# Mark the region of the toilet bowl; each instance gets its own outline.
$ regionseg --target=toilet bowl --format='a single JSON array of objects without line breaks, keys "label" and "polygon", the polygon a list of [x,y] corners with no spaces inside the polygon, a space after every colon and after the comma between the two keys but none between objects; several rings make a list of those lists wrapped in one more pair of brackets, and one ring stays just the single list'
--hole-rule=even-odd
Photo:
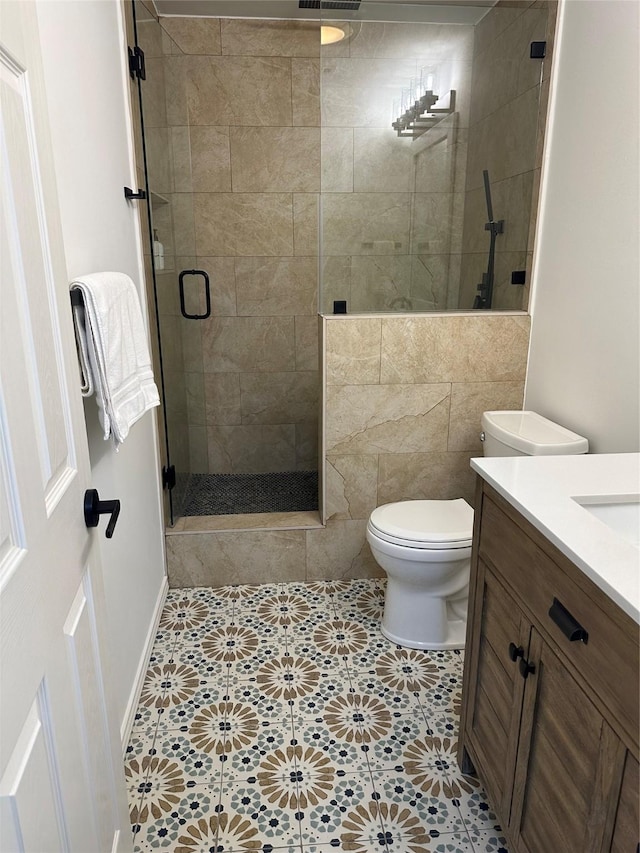
[{"label": "toilet bowl", "polygon": [[[366,535],[374,557],[388,578],[381,628],[383,635],[398,645],[419,649],[435,649],[464,648],[465,641],[473,520],[473,510],[463,498],[451,500],[413,500],[387,504],[375,509],[369,518]],[[586,453],[589,447],[586,439],[530,411],[499,411],[483,413],[481,438],[485,456],[572,454]]]},{"label": "toilet bowl", "polygon": [[473,510],[464,499],[445,501],[417,500],[384,505],[373,511],[368,522],[366,535],[374,557],[387,574],[388,580],[381,629],[385,637],[397,644],[418,649],[436,649],[459,648],[464,645],[473,520]]}]

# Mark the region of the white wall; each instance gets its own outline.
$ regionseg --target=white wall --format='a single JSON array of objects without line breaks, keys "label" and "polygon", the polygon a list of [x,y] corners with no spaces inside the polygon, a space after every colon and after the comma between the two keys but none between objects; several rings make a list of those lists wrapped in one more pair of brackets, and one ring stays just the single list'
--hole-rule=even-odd
[{"label": "white wall", "polygon": [[623,452],[640,450],[640,365],[639,162],[639,4],[628,0],[566,0],[561,3],[559,43],[556,49],[551,108],[535,263],[531,348],[524,404],[590,438],[592,452]]},{"label": "white wall", "polygon": [[[138,205],[124,201],[123,185],[135,186],[123,57],[123,27],[118,0],[40,0],[38,10],[63,232],[69,278],[91,271],[116,270],[128,273],[141,289],[142,259],[137,228]],[[109,623],[112,680],[117,693],[119,724],[124,734],[128,710],[156,605],[164,584],[165,568],[155,413],[148,413],[136,424],[118,453],[102,437],[94,398],[84,401],[94,485],[104,499],[119,498],[123,507],[113,539],[106,540],[101,522],[99,539]]]}]

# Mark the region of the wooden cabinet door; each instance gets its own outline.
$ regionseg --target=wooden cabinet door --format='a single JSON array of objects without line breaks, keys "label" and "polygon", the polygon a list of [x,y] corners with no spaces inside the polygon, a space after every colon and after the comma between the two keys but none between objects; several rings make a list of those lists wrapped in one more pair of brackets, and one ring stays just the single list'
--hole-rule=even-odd
[{"label": "wooden cabinet door", "polygon": [[515,842],[518,853],[539,853],[543,851],[562,851],[566,853],[592,853],[602,850],[609,822],[609,806],[619,784],[621,763],[624,759],[624,748],[615,734],[556,655],[544,642],[533,628],[529,661],[535,669],[526,679],[509,835]]},{"label": "wooden cabinet door", "polygon": [[473,620],[473,639],[470,649],[469,671],[465,683],[464,739],[471,747],[482,773],[482,778],[490,799],[504,823],[508,823],[524,683],[518,672],[518,657],[514,660],[510,655],[510,645],[522,655],[526,654],[530,632],[529,623],[499,580],[480,559],[476,579]]},{"label": "wooden cabinet door", "polygon": [[611,853],[636,853],[640,848],[639,780],[640,770],[638,760],[627,752],[621,790],[618,805],[611,848]]}]

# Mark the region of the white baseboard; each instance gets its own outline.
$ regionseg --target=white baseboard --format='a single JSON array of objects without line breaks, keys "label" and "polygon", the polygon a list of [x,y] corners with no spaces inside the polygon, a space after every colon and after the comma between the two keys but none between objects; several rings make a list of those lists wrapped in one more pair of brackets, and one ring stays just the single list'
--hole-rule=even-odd
[{"label": "white baseboard", "polygon": [[126,712],[120,730],[122,750],[124,756],[128,744],[146,673],[160,619],[168,591],[168,580],[165,575],[158,595],[145,643],[144,650],[139,663],[134,683],[127,705]]}]

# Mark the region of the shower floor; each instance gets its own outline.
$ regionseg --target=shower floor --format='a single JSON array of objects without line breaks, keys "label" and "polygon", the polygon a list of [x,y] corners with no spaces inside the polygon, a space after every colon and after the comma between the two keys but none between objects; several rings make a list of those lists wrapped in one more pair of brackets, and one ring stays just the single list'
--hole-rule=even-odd
[{"label": "shower floor", "polygon": [[318,475],[316,471],[295,471],[255,474],[190,474],[183,506],[184,516],[217,515],[310,511],[318,509]]},{"label": "shower floor", "polygon": [[334,850],[366,853],[507,853],[506,843],[479,781],[461,774],[456,759],[463,662],[461,651],[417,651],[400,648],[382,637],[379,626],[384,599],[384,580],[364,580],[234,586],[170,590],[162,616],[124,761],[135,853],[155,851],[243,853],[329,853]]}]

